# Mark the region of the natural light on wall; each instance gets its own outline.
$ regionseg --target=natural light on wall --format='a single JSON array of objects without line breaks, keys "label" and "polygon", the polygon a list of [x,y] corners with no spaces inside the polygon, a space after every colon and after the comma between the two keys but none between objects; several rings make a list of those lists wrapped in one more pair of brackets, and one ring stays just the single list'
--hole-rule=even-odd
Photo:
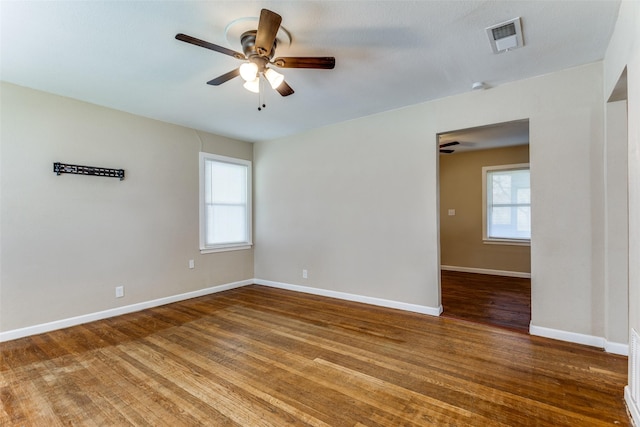
[{"label": "natural light on wall", "polygon": [[200,201],[200,248],[202,252],[210,252],[224,250],[244,249],[250,247],[252,242],[251,233],[251,162],[244,160],[214,155],[207,153],[200,153],[201,194]]},{"label": "natural light on wall", "polygon": [[483,240],[488,243],[529,244],[531,236],[531,216],[530,177],[529,164],[516,164],[514,165],[488,166],[482,168],[483,180]]}]

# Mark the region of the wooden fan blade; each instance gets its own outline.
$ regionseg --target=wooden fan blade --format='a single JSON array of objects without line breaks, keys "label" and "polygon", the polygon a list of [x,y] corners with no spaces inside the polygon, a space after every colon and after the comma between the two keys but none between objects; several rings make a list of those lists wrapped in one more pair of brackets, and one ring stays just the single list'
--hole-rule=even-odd
[{"label": "wooden fan blade", "polygon": [[215,51],[221,53],[234,57],[238,59],[246,59],[245,55],[227,48],[207,42],[197,38],[180,33],[174,37],[178,40],[195,45]]},{"label": "wooden fan blade", "polygon": [[283,68],[302,68],[325,69],[333,69],[335,66],[335,57],[278,57],[271,62],[276,66]]},{"label": "wooden fan blade", "polygon": [[282,97],[288,96],[294,93],[294,91],[284,80],[276,89],[280,94]]},{"label": "wooden fan blade", "polygon": [[237,68],[218,77],[207,82],[207,84],[216,86],[226,82],[238,76],[239,76],[240,72],[239,73],[239,68]]},{"label": "wooden fan blade", "polygon": [[456,150],[448,149],[439,149],[440,153],[444,153],[449,154],[454,152]]},{"label": "wooden fan blade", "polygon": [[452,141],[452,142],[441,144],[438,146],[441,148],[457,145],[458,145],[461,143],[457,141]]},{"label": "wooden fan blade", "polygon": [[262,9],[261,11],[255,42],[256,52],[261,56],[268,57],[271,53],[274,42],[282,20],[282,17],[276,13],[266,9]]}]

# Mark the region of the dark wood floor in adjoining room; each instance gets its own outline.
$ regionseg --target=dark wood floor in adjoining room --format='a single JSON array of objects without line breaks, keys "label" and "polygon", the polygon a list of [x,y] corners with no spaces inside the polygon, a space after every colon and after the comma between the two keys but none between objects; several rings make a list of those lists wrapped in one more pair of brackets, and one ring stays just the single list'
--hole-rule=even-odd
[{"label": "dark wood floor in adjoining room", "polygon": [[627,358],[588,347],[531,336],[505,329],[453,319],[423,315],[254,285],[0,344],[0,424],[22,426],[93,425],[102,426],[285,426],[578,426],[631,425],[622,400],[627,377]]},{"label": "dark wood floor in adjoining room", "polygon": [[511,329],[523,332],[528,332],[531,318],[531,283],[530,279],[451,271],[441,271],[441,290],[443,310],[442,316],[478,322]]}]

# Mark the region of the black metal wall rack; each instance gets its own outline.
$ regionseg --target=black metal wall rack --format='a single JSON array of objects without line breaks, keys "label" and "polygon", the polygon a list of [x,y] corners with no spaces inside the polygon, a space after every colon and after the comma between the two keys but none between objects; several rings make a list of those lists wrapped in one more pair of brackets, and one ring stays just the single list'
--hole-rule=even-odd
[{"label": "black metal wall rack", "polygon": [[85,175],[101,176],[118,178],[122,181],[125,177],[125,170],[123,169],[102,168],[102,167],[85,166],[68,164],[57,162],[53,162],[53,171],[58,175],[65,173]]}]

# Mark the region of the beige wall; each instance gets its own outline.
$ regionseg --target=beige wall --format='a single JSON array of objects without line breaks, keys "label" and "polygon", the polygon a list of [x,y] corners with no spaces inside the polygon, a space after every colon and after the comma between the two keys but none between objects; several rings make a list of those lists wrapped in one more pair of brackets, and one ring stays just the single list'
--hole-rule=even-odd
[{"label": "beige wall", "polygon": [[[592,280],[591,147],[602,143],[604,110],[602,63],[585,66],[500,86],[486,91],[468,93],[343,123],[293,136],[255,145],[256,178],[256,234],[255,272],[257,278],[434,307],[440,306],[439,279],[439,231],[437,135],[442,132],[529,118],[533,202],[531,261],[532,283],[532,323],[536,326],[602,337],[604,332],[602,282]],[[309,269],[309,279],[301,279],[302,268]],[[560,192],[558,182],[570,190]]]},{"label": "beige wall", "polygon": [[[604,100],[608,99],[626,66],[627,72],[627,124],[628,220],[628,293],[629,326],[640,333],[640,261],[640,202],[640,119],[640,60],[640,1],[622,1],[615,29],[604,60]],[[627,395],[627,401],[637,424],[640,420],[640,405],[632,403],[631,398]],[[607,295],[617,306],[609,307],[613,311],[624,303],[611,294],[615,288]],[[629,378],[631,383],[632,369],[629,369]],[[636,360],[640,360],[640,355],[636,354]],[[615,143],[615,136],[609,142]],[[616,318],[610,316],[611,320]]]},{"label": "beige wall", "polygon": [[[347,122],[255,146],[256,253],[245,251],[200,256],[197,247],[197,152],[201,149],[250,159],[252,145],[6,84],[1,85],[0,184],[0,332],[253,277],[434,307],[439,306],[439,210],[436,135],[441,132],[528,118],[530,122],[530,151],[534,209],[531,255],[533,324],[565,331],[616,338],[624,326],[613,316],[605,327],[604,318],[621,304],[605,287],[606,218],[604,168],[600,156],[604,151],[604,104],[625,66],[628,73],[628,107],[629,325],[640,331],[640,208],[640,120],[640,49],[640,2],[622,1],[618,20],[604,63],[598,63]],[[126,168],[126,181],[94,177],[56,176],[50,171],[53,160]],[[125,299],[114,299],[114,286],[125,285]],[[186,269],[187,259],[196,259],[196,270]],[[558,181],[572,190],[567,194],[558,190]],[[301,268],[309,269],[309,279],[301,279]]]},{"label": "beige wall", "polygon": [[[488,244],[483,243],[482,210],[482,167],[512,164],[529,163],[529,155],[528,144],[513,147],[463,152],[439,156],[440,198],[440,247],[441,265],[446,266],[530,273],[530,246]],[[448,209],[455,209],[455,216],[448,216]]]},{"label": "beige wall", "polygon": [[[184,293],[253,277],[253,250],[200,255],[198,245],[198,152],[202,150],[252,160],[252,144],[228,139],[9,84],[1,83],[1,218],[0,331],[7,331]],[[56,176],[51,169],[54,161],[83,165],[125,168],[126,179],[71,175]],[[115,299],[115,288],[118,284],[125,287],[125,298]],[[195,259],[195,270],[188,269],[188,259]]]},{"label": "beige wall", "polygon": [[607,115],[606,127],[607,127],[604,158],[605,172],[605,199],[603,204],[604,212],[604,241],[603,250],[605,258],[604,278],[605,286],[607,332],[606,337],[614,342],[628,342],[628,328],[616,328],[616,325],[627,325],[628,320],[629,262],[629,248],[628,244],[629,236],[628,189],[627,128],[627,101],[619,101],[606,104]]}]

